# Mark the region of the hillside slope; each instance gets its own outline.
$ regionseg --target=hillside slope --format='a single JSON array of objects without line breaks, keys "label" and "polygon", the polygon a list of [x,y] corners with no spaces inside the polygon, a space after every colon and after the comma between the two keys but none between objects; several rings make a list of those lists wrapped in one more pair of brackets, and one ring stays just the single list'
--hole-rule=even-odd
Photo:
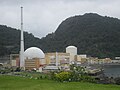
[{"label": "hillside slope", "polygon": [[[0,56],[8,55],[12,53],[19,53],[20,49],[19,51],[20,45],[20,30],[19,30],[9,27],[2,25],[0,25]],[[25,49],[31,46],[38,46],[39,48],[39,45],[40,39],[34,37],[31,33],[25,32],[24,31],[25,41]]]},{"label": "hillside slope", "polygon": [[65,51],[65,47],[69,45],[76,45],[74,46],[78,47],[78,54],[87,54],[92,56],[96,56],[100,58],[107,57],[111,57],[120,56],[120,20],[118,19],[105,16],[106,17],[101,16],[97,14],[91,13],[87,13],[87,14],[76,16],[68,18],[62,22],[54,33],[48,35],[44,38],[43,39],[44,43],[43,44],[45,43],[45,47],[49,47],[48,50],[49,51]]},{"label": "hillside slope", "polygon": [[[40,48],[45,52],[65,52],[65,48],[69,45],[76,45],[74,46],[78,47],[78,54],[85,54],[98,57],[101,58],[110,57],[112,58],[116,56],[120,56],[120,21],[119,19],[105,16],[104,17],[94,13],[85,13],[87,14],[76,16],[70,17],[65,20],[62,22],[54,33],[51,33],[47,35],[41,39],[35,37],[27,32],[24,32],[25,38],[25,49],[32,46],[36,46]],[[19,53],[20,37],[20,31],[6,26],[0,25],[0,56],[7,54],[9,55],[11,53]]]}]

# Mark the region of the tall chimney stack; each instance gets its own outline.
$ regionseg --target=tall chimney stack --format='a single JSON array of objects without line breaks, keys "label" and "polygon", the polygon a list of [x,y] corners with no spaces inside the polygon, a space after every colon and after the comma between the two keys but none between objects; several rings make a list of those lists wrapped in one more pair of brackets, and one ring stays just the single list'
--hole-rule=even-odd
[{"label": "tall chimney stack", "polygon": [[24,68],[24,41],[23,28],[23,7],[21,7],[21,35],[20,48],[20,67],[23,68]]}]

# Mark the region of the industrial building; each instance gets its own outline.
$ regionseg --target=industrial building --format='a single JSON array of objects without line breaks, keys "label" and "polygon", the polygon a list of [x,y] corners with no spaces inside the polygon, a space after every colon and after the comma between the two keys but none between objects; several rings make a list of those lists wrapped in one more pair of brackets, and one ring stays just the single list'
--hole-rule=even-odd
[{"label": "industrial building", "polygon": [[90,57],[88,58],[87,59],[87,63],[90,64],[107,64],[112,63],[112,60],[110,58],[100,59],[96,58],[98,57]]},{"label": "industrial building", "polygon": [[[27,70],[37,69],[37,70],[41,69],[40,70],[44,69],[42,70],[55,70],[60,69],[69,70],[69,68],[70,64],[71,64],[75,63],[79,65],[84,64],[101,64],[110,63],[112,62],[110,58],[100,59],[92,57],[87,57],[87,55],[86,54],[78,55],[77,52],[77,47],[73,46],[68,46],[67,48],[66,46],[66,50],[65,54],[64,52],[57,52],[45,53],[39,48],[35,47],[31,47],[26,50],[25,49],[24,56],[24,69]],[[21,65],[20,64],[19,55],[17,54],[11,54],[10,57],[11,62],[11,66],[17,67]]]},{"label": "industrial building", "polygon": [[20,47],[20,52],[19,56],[18,54],[13,54],[10,56],[11,66],[17,67],[24,68],[24,70],[31,70],[35,68],[35,69],[39,69],[42,70],[42,68],[47,69],[56,69],[60,68],[60,67],[64,69],[68,69],[70,64],[74,63],[79,64],[88,63],[93,64],[100,63],[98,64],[104,63],[108,63],[112,61],[109,59],[102,60],[104,59],[102,59],[88,58],[87,55],[78,55],[77,52],[77,47],[73,46],[70,46],[66,47],[66,51],[65,53],[61,52],[55,52],[47,53],[43,54],[45,53],[39,48],[35,47],[31,47],[24,51],[24,36],[23,31],[24,33],[23,26],[23,7],[21,7],[21,30]]},{"label": "industrial building", "polygon": [[25,67],[24,65],[25,69],[25,70],[29,70],[34,69],[34,68],[39,69],[40,65],[42,65],[46,64],[45,61],[45,55],[42,50],[36,47],[30,47],[32,48],[27,48],[29,49],[25,50],[24,55],[24,63]]},{"label": "industrial building", "polygon": [[66,53],[69,53],[70,55],[70,62],[74,61],[75,59],[75,55],[77,55],[77,47],[73,46],[70,46],[66,47]]},{"label": "industrial building", "polygon": [[26,70],[39,69],[40,65],[40,61],[39,58],[33,58],[31,59],[25,59],[25,70]]},{"label": "industrial building", "polygon": [[70,61],[70,54],[68,53],[63,53],[55,52],[53,53],[45,53],[45,58],[47,66],[48,65],[56,65],[56,58],[58,60],[57,63],[59,65],[63,64],[64,62],[69,63]]},{"label": "industrial building", "polygon": [[56,69],[54,70],[59,69],[68,69],[69,68],[70,58],[70,53],[65,53],[56,52],[52,53],[45,53],[46,66],[47,65],[44,69],[45,70],[46,69],[47,70],[51,70]]},{"label": "industrial building", "polygon": [[11,54],[10,57],[10,62],[12,67],[20,67],[20,65],[19,54]]}]

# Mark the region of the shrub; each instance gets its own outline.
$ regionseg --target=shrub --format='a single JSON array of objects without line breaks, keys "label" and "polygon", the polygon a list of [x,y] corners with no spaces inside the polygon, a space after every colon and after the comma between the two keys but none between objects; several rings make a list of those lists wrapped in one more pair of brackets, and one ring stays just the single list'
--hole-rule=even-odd
[{"label": "shrub", "polygon": [[85,71],[84,67],[77,66],[75,65],[71,65],[70,67],[70,71],[66,71],[56,72],[51,72],[51,79],[54,80],[62,82],[67,81],[77,81],[90,82],[96,82],[95,78],[92,77],[85,73]]},{"label": "shrub", "polygon": [[74,64],[70,66],[71,74],[71,81],[81,81],[81,76],[85,74],[85,70],[84,67],[78,66],[77,66]]},{"label": "shrub", "polygon": [[70,72],[63,71],[59,73],[57,73],[55,74],[55,78],[56,80],[61,82],[65,81],[69,81],[71,75]]}]

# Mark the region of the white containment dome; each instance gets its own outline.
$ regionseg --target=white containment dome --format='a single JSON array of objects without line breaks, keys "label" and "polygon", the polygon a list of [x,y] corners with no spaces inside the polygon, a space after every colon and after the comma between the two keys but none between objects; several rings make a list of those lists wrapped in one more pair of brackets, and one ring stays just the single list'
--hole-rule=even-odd
[{"label": "white containment dome", "polygon": [[30,59],[37,58],[42,58],[40,59],[45,58],[45,55],[42,50],[36,47],[32,47],[28,48],[26,51],[25,49],[24,56],[26,60],[26,58]]},{"label": "white containment dome", "polygon": [[66,53],[70,53],[72,55],[77,55],[77,47],[73,46],[68,46],[66,49]]}]

